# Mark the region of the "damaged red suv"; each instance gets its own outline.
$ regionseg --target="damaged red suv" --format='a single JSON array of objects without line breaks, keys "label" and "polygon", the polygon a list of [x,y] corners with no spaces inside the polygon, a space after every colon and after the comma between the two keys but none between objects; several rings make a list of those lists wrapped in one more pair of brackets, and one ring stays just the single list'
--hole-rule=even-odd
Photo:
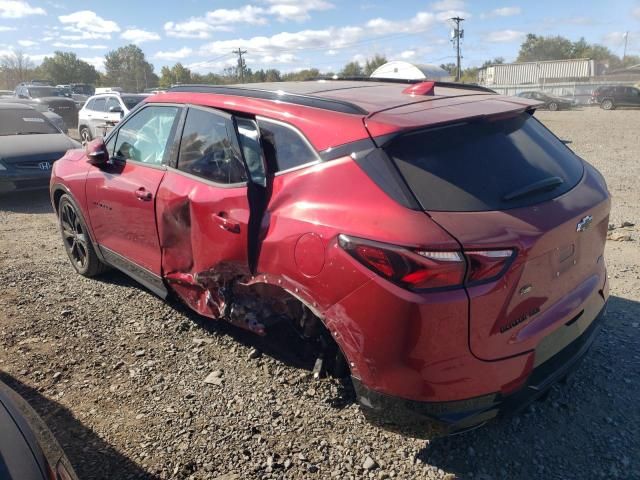
[{"label": "damaged red suv", "polygon": [[53,165],[51,195],[68,255],[78,273],[92,277],[109,265],[126,273],[163,298],[172,293],[197,312],[265,335],[280,322],[291,322],[306,336],[317,336],[346,360],[359,402],[371,418],[414,429],[437,427],[450,432],[465,430],[524,405],[544,393],[553,382],[564,377],[588,349],[601,322],[609,292],[603,254],[611,200],[603,177],[534,118],[535,101],[502,96],[480,87],[428,82],[322,80],[318,81],[227,86],[180,86],[145,100],[106,137],[89,143],[84,150],[72,150]]}]

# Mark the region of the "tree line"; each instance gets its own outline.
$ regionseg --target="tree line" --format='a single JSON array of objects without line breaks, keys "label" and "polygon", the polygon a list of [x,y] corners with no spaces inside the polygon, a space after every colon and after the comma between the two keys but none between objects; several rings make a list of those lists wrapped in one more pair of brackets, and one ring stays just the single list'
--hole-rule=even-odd
[{"label": "tree line", "polygon": [[[361,63],[354,61],[347,63],[339,72],[321,72],[316,68],[284,73],[274,68],[254,70],[246,66],[244,61],[234,66],[225,68],[222,72],[202,74],[192,71],[180,63],[162,67],[158,76],[154,71],[154,66],[146,60],[144,53],[138,46],[131,44],[112,50],[105,55],[104,73],[97,71],[95,67],[77,57],[76,53],[57,51],[50,57],[46,57],[38,67],[22,51],[0,57],[0,89],[13,89],[19,83],[35,79],[48,80],[55,84],[84,83],[100,86],[118,86],[129,92],[139,92],[149,88],[167,88],[171,85],[189,83],[216,84],[228,84],[237,83],[241,77],[248,83],[304,80],[337,74],[342,77],[368,76],[379,66],[387,61],[385,56],[377,54]],[[518,62],[568,59],[573,58],[589,58],[605,64],[610,70],[640,63],[640,57],[631,55],[621,59],[605,46],[597,44],[589,44],[583,37],[575,42],[560,36],[540,36],[529,33],[521,45],[517,59]],[[467,83],[477,82],[477,67],[463,69],[461,81]],[[480,68],[505,62],[505,58],[497,57],[485,62]],[[456,64],[448,63],[440,66],[455,76]]]}]

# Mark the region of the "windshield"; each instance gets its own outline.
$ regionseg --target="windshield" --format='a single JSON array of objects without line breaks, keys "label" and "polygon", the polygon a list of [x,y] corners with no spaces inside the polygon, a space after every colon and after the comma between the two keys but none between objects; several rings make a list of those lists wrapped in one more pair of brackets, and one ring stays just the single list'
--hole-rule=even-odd
[{"label": "windshield", "polygon": [[122,101],[123,101],[127,108],[129,110],[133,109],[136,105],[146,98],[145,96],[141,95],[129,95],[127,96],[121,96]]},{"label": "windshield", "polygon": [[31,97],[35,98],[50,97],[54,96],[58,97],[64,97],[65,95],[64,91],[60,89],[52,87],[29,87],[28,90]]},{"label": "windshield", "polygon": [[40,113],[35,110],[29,109],[2,109],[0,112],[0,136],[39,134],[56,134],[60,132]]},{"label": "windshield", "polygon": [[89,85],[86,85],[81,84],[77,85],[73,85],[71,88],[72,88],[73,93],[78,94],[87,95],[91,96],[94,95],[95,89]]}]

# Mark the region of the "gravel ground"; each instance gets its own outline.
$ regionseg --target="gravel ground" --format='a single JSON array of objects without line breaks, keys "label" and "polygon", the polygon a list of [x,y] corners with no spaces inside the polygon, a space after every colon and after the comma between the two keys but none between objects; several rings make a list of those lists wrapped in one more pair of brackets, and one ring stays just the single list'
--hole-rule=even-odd
[{"label": "gravel ground", "polygon": [[573,140],[572,148],[603,171],[614,198],[611,239],[606,246],[612,293],[606,322],[589,355],[568,382],[554,387],[545,401],[535,403],[522,413],[462,435],[425,441],[382,430],[365,422],[349,390],[333,379],[317,381],[276,341],[261,339],[223,324],[201,319],[177,304],[166,304],[121,274],[111,272],[91,281],[75,274],[66,257],[46,193],[19,194],[0,198],[0,378],[22,393],[51,426],[82,479],[144,479],[347,478],[530,479],[640,478],[640,432],[639,385],[640,258],[638,226],[620,227],[622,222],[639,223],[640,144],[632,125],[639,125],[640,111],[590,109],[570,112],[542,112],[537,114],[560,138]]}]

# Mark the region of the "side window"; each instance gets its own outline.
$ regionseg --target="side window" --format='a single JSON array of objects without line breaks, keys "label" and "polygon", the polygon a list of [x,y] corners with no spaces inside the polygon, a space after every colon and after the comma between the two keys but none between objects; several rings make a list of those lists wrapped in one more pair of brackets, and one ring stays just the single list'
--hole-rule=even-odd
[{"label": "side window", "polygon": [[115,97],[108,97],[106,101],[105,111],[109,112],[112,107],[120,107],[120,103],[118,101]]},{"label": "side window", "polygon": [[247,176],[245,168],[233,138],[235,134],[231,120],[217,113],[196,108],[191,108],[188,112],[183,131],[178,160],[178,169],[185,172],[199,176],[217,183],[232,184],[246,182]]},{"label": "side window", "polygon": [[637,89],[632,87],[628,87],[627,89],[627,93],[628,95],[633,97],[637,97],[640,95],[640,91]]},{"label": "side window", "polygon": [[285,125],[261,119],[258,123],[265,153],[269,157],[271,154],[275,159],[276,171],[283,171],[312,162],[317,161],[319,158],[317,154],[300,134],[294,129]]},{"label": "side window", "polygon": [[261,148],[258,128],[256,122],[252,120],[244,118],[236,118],[236,123],[238,131],[238,136],[244,159],[252,182],[266,187],[266,174]]},{"label": "side window", "polygon": [[121,159],[141,162],[154,165],[160,165],[163,161],[172,128],[178,112],[178,107],[158,106],[151,106],[143,109],[127,120],[118,130],[116,139],[114,156]]},{"label": "side window", "polygon": [[106,110],[105,107],[105,102],[106,102],[105,98],[98,98],[94,100],[94,101],[92,110],[95,111],[99,112],[103,112]]},{"label": "side window", "polygon": [[95,109],[94,106],[96,100],[94,99],[92,99],[86,104],[85,109],[94,111],[93,110]]}]

